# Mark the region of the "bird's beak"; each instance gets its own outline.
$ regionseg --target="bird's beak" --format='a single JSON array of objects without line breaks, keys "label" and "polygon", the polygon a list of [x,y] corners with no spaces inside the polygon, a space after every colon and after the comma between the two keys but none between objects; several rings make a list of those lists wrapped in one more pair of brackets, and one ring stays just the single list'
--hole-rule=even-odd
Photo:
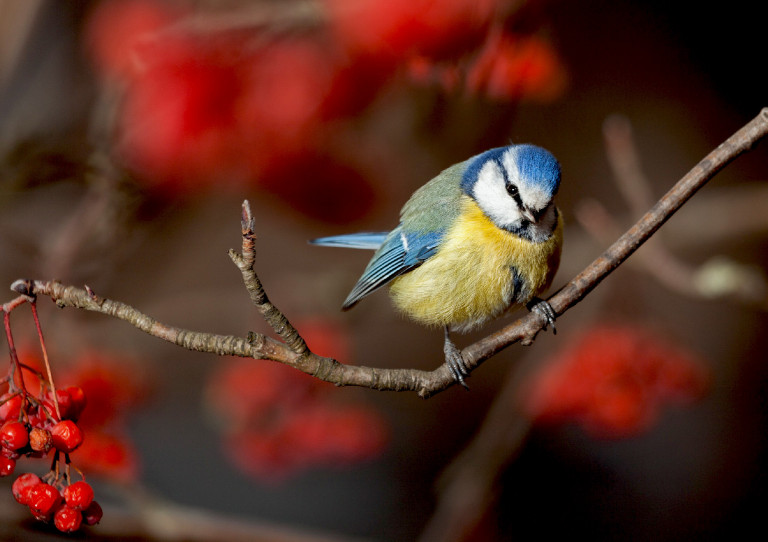
[{"label": "bird's beak", "polygon": [[537,218],[535,214],[528,208],[526,207],[522,207],[521,209],[521,213],[524,218],[528,221],[535,224],[537,222]]}]

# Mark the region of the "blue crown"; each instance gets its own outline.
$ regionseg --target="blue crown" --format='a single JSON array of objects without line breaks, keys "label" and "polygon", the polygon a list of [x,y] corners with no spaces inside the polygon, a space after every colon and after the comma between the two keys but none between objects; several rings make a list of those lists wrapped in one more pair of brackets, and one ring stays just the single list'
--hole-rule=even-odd
[{"label": "blue crown", "polygon": [[484,152],[470,159],[469,165],[464,173],[461,183],[461,189],[469,195],[482,167],[489,161],[494,160],[498,162],[501,170],[506,175],[502,160],[504,153],[510,152],[516,164],[520,174],[520,181],[533,185],[538,188],[546,190],[553,196],[557,193],[561,179],[561,168],[559,163],[550,152],[540,147],[529,144],[521,144],[495,148]]},{"label": "blue crown", "polygon": [[538,146],[527,144],[513,146],[512,150],[514,158],[520,173],[520,177],[521,181],[544,189],[553,196],[557,193],[561,179],[561,166],[554,156],[548,151]]}]

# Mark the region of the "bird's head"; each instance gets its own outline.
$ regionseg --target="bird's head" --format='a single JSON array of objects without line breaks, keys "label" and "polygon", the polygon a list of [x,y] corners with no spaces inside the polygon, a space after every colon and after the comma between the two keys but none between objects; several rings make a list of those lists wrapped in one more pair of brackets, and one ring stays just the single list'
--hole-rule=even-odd
[{"label": "bird's head", "polygon": [[471,158],[461,182],[462,190],[475,200],[484,213],[500,228],[517,233],[526,233],[530,236],[548,235],[554,227],[556,216],[553,200],[559,188],[561,177],[560,165],[551,153],[540,147],[527,144],[523,144],[493,149]]}]

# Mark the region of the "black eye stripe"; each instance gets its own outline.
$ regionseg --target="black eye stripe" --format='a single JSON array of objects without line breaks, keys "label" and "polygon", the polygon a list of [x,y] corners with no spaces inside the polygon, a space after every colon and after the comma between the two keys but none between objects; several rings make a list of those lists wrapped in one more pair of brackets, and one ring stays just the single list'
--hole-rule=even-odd
[{"label": "black eye stripe", "polygon": [[495,158],[494,161],[498,167],[504,179],[506,189],[508,193],[513,199],[519,207],[522,207],[522,201],[520,196],[518,187],[510,180],[508,176],[507,171],[499,158]]},{"label": "black eye stripe", "polygon": [[503,177],[504,177],[505,185],[509,186],[511,183],[507,174],[507,172],[500,159],[498,157],[493,159],[499,169]]}]

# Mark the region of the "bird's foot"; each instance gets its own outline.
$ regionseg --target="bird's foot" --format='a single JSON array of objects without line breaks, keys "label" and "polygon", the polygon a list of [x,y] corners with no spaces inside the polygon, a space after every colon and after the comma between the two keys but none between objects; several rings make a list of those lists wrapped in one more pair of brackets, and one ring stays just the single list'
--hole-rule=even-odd
[{"label": "bird's foot", "polygon": [[445,334],[444,351],[446,364],[455,380],[467,390],[469,390],[469,388],[465,381],[465,377],[469,377],[469,370],[458,347],[451,341],[448,330],[446,329]]},{"label": "bird's foot", "polygon": [[543,326],[545,331],[547,327],[551,327],[553,334],[557,333],[556,327],[555,325],[556,313],[548,302],[539,298],[533,298],[527,305],[528,310],[532,312],[536,312],[543,316],[546,320],[546,324]]}]

